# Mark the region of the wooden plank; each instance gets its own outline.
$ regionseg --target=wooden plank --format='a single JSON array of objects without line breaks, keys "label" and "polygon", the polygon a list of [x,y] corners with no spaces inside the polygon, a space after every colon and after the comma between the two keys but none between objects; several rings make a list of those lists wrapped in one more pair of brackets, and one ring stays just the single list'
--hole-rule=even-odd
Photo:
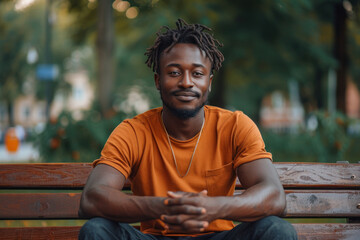
[{"label": "wooden plank", "polygon": [[277,170],[284,188],[345,188],[360,189],[360,164],[332,163],[274,163]]},{"label": "wooden plank", "polygon": [[0,219],[74,219],[78,218],[78,212],[80,201],[81,193],[15,193],[13,194],[0,194]]},{"label": "wooden plank", "polygon": [[355,240],[359,239],[360,233],[360,224],[336,224],[293,224],[298,234],[299,240],[319,240],[323,239],[330,240]]},{"label": "wooden plank", "polygon": [[[336,240],[340,239],[345,240],[354,240],[359,238],[360,232],[360,224],[293,224],[298,233],[299,240]],[[79,226],[74,227],[37,227],[29,228],[31,227],[21,228],[0,228],[0,240],[5,239],[9,240],[14,239],[42,240],[55,239],[78,239],[78,233],[81,227]]]},{"label": "wooden plank", "polygon": [[88,176],[92,169],[91,164],[87,163],[35,163],[31,164],[0,164],[0,188],[6,189],[7,188],[64,188],[81,189],[85,184]]},{"label": "wooden plank", "polygon": [[0,240],[9,240],[14,239],[21,240],[19,239],[28,240],[63,240],[78,239],[78,234],[80,230],[81,226],[72,226],[70,227],[28,227],[20,228],[22,227],[8,228],[0,228]]},{"label": "wooden plank", "polygon": [[[72,189],[81,189],[84,185],[89,174],[92,168],[90,163],[37,163],[33,164],[0,164],[0,188],[3,189],[15,188],[20,189],[28,189],[43,188],[52,189],[56,188],[61,189],[67,188]],[[333,188],[360,189],[360,164],[332,163],[274,163],[280,177],[281,181],[285,188]],[[126,187],[129,188],[129,182],[127,182]],[[239,181],[237,188],[241,187]]]},{"label": "wooden plank", "polygon": [[306,190],[286,190],[287,210],[286,217],[360,217],[360,209],[357,208],[357,206],[360,202],[360,190],[348,190],[350,191],[340,190],[337,191],[333,190],[320,190],[316,191]]},{"label": "wooden plank", "polygon": [[[17,194],[14,193],[10,194],[0,194],[0,219],[76,219],[80,201],[80,193],[19,193]],[[286,217],[351,217],[356,218],[360,217],[360,210],[356,207],[360,200],[360,190],[351,190],[347,191],[343,190],[334,191],[328,190],[286,190],[287,206],[287,212]]]}]

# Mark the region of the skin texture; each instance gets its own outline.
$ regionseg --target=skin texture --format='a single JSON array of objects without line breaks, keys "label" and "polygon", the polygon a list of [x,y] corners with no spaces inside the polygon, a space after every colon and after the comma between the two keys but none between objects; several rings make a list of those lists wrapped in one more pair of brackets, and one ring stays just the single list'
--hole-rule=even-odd
[{"label": "skin texture", "polygon": [[[242,194],[229,197],[208,197],[206,190],[198,193],[175,192],[168,192],[168,198],[159,197],[127,195],[121,191],[125,182],[125,177],[117,170],[109,166],[101,164],[94,168],[87,182],[82,195],[80,206],[79,215],[83,217],[93,217],[98,216],[121,222],[129,223],[161,218],[169,230],[180,230],[190,233],[202,232],[214,219],[223,219],[241,221],[254,221],[269,215],[282,215],[286,205],[284,191],[276,171],[269,159],[260,159],[240,165],[237,169],[237,175],[245,190]],[[169,51],[165,50],[160,57],[160,73],[155,75],[155,84],[161,95],[164,104],[163,113],[163,122],[170,136],[180,140],[185,140],[194,136],[200,131],[204,118],[204,112],[203,105],[207,99],[213,77],[211,73],[211,62],[195,44],[177,44]],[[188,111],[198,110],[194,116],[189,118],[181,118],[173,112],[172,108]]]}]

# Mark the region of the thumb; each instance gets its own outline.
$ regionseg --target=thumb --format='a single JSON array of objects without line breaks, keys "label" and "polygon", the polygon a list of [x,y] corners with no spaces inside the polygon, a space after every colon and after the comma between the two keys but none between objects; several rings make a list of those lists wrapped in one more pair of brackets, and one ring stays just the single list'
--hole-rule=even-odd
[{"label": "thumb", "polygon": [[202,190],[199,194],[203,196],[208,196],[207,193],[208,195],[208,191],[206,190]]}]

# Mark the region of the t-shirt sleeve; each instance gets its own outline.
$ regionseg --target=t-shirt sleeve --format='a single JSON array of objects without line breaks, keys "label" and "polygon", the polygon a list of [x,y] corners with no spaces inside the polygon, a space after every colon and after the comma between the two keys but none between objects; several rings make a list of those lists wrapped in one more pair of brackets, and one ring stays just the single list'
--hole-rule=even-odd
[{"label": "t-shirt sleeve", "polygon": [[101,153],[101,157],[93,162],[93,167],[95,167],[99,164],[106,164],[118,170],[127,178],[129,177],[138,155],[138,146],[136,134],[131,124],[126,120],[118,125],[111,134],[108,139]]},{"label": "t-shirt sleeve", "polygon": [[236,151],[234,161],[234,167],[235,169],[242,164],[256,160],[260,159],[265,158],[272,160],[272,154],[265,150],[265,145],[260,132],[258,128],[254,122],[248,117],[244,113],[239,113],[236,124],[235,128],[234,139],[234,143]]}]

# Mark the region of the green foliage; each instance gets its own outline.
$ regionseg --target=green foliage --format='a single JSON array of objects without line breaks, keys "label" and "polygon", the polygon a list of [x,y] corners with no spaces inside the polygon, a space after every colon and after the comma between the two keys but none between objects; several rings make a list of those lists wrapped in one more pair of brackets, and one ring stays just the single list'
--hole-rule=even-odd
[{"label": "green foliage", "polygon": [[[170,0],[166,1],[146,0],[129,0],[131,5],[139,8],[139,16],[134,19],[128,19],[123,12],[114,11],[116,39],[115,62],[116,68],[115,87],[108,95],[115,105],[122,101],[127,90],[134,85],[139,85],[151,101],[151,107],[161,105],[157,92],[153,86],[153,78],[151,70],[146,67],[144,52],[146,48],[152,45],[155,38],[155,32],[163,25],[173,26],[177,18],[182,18],[188,22],[206,24],[214,30],[214,35],[224,43],[222,50],[225,56],[222,74],[215,74],[215,81],[222,81],[225,87],[220,89],[213,88],[213,93],[221,91],[226,103],[226,108],[242,110],[257,122],[262,98],[274,90],[287,90],[287,81],[292,80],[298,81],[303,92],[308,92],[308,102],[316,102],[315,82],[324,81],[328,68],[336,68],[337,64],[333,56],[333,37],[334,5],[341,0],[276,0],[240,1],[222,0]],[[38,50],[41,62],[43,57],[45,1],[39,1],[24,12],[18,13],[13,10],[14,1],[1,1],[0,9],[0,98],[12,101],[21,93],[23,80],[30,75],[34,75],[35,66],[30,66],[25,62],[27,50],[32,46]],[[124,114],[120,113],[111,119],[101,119],[96,110],[85,113],[85,120],[75,121],[69,113],[63,113],[57,122],[48,123],[45,130],[39,137],[38,142],[43,160],[48,161],[91,161],[98,157],[103,144],[113,128],[123,119]],[[346,127],[338,124],[341,115],[327,116],[324,112],[317,113],[319,124],[317,132],[303,132],[296,136],[277,135],[265,132],[264,137],[271,151],[277,156],[293,156],[307,160],[334,161],[345,158],[351,149],[356,148],[353,139],[348,139],[345,131]],[[98,1],[78,0],[54,1],[53,9],[57,16],[53,31],[53,61],[60,66],[61,72],[78,70],[76,65],[66,60],[75,50],[74,45],[79,49],[94,49],[96,45],[97,13]],[[349,71],[359,85],[360,76],[359,63],[360,46],[359,11],[359,1],[351,0],[355,14],[349,24],[348,42],[349,46]],[[83,67],[89,72],[91,80],[97,79],[96,54],[89,54]],[[54,90],[66,86],[61,75],[59,81],[54,83]],[[37,83],[38,97],[43,97],[44,87]],[[65,69],[64,62],[69,62],[73,69]]]},{"label": "green foliage", "polygon": [[30,69],[30,68],[26,62],[26,57],[27,51],[31,44],[28,33],[29,26],[25,18],[20,17],[21,13],[15,12],[12,8],[12,3],[6,2],[1,4],[0,13],[0,62],[0,100],[13,101],[21,93],[23,80]]},{"label": "green foliage", "polygon": [[297,134],[293,134],[285,133],[279,134],[268,130],[263,132],[263,136],[267,150],[273,153],[274,161],[319,162],[334,162],[341,161],[358,162],[358,149],[355,147],[350,148],[350,146],[356,144],[359,140],[359,136],[348,135],[347,131],[348,127],[353,121],[342,114],[338,112],[331,114],[324,111],[319,111],[314,113],[318,122],[318,125],[315,131],[303,131]]},{"label": "green foliage", "polygon": [[[223,81],[225,86],[222,90],[213,88],[213,95],[217,95],[216,91],[221,91],[220,96],[224,97],[227,108],[243,109],[244,105],[248,114],[257,118],[261,101],[265,95],[275,90],[287,90],[287,81],[296,80],[305,91],[311,93],[304,97],[315,103],[319,100],[315,95],[314,85],[315,81],[324,81],[329,68],[335,68],[337,63],[333,56],[333,35],[331,31],[334,20],[334,7],[339,1],[317,0],[319,1],[305,0],[292,1],[286,0],[271,1],[267,0],[249,1],[188,0],[180,1],[173,0],[163,1],[129,0],[130,4],[139,8],[139,16],[134,19],[127,19],[124,12],[114,11],[114,17],[116,33],[116,64],[117,68],[115,85],[113,95],[125,87],[131,85],[144,84],[148,87],[153,85],[151,72],[145,65],[144,50],[152,44],[155,38],[155,32],[163,25],[173,26],[177,18],[182,18],[188,22],[206,24],[214,30],[214,35],[224,43],[222,50],[225,56],[224,69],[221,79],[215,74],[215,81]],[[76,42],[93,43],[96,29],[96,4],[89,6],[89,2],[85,0],[68,0],[68,6],[72,13],[77,16],[72,28],[76,34],[75,38]],[[358,73],[356,62],[356,53],[360,48],[352,43],[352,57],[349,62],[353,73]],[[251,108],[239,99],[239,92],[246,92],[244,98],[251,98]],[[349,36],[349,42],[355,42],[353,33],[357,31],[359,25],[355,25]],[[256,92],[248,94],[253,91],[243,91],[243,89],[251,89],[256,84]],[[352,1],[354,9],[358,9],[359,1]],[[213,104],[217,104],[216,99],[211,99]]]},{"label": "green foliage", "polygon": [[346,132],[349,125],[350,121],[346,116],[338,112],[330,114],[330,113],[324,111],[320,111],[315,114],[319,122],[319,125],[316,131],[315,137],[316,137],[318,142],[321,143],[322,148],[319,148],[319,160],[322,162],[333,162],[345,160],[344,155],[348,149],[350,143],[350,139]]},{"label": "green foliage", "polygon": [[121,112],[114,114],[111,118],[105,119],[101,118],[99,111],[92,110],[84,113],[84,120],[76,121],[69,112],[63,112],[57,120],[53,120],[48,123],[42,133],[37,136],[36,145],[39,149],[41,157],[41,161],[46,162],[91,162],[99,157],[102,149],[112,130],[127,116]]},{"label": "green foliage", "polygon": [[[51,56],[51,63],[57,64],[60,69],[60,74],[59,78],[51,82],[47,82],[47,87],[43,81],[38,81],[35,74],[37,65],[45,61],[45,15],[45,5],[46,1],[36,1],[25,10],[15,10],[16,1],[0,1],[0,101],[4,102],[11,108],[17,96],[35,93],[38,99],[44,99],[48,91],[49,96],[53,96],[56,89],[60,88],[64,85],[63,76],[65,59],[69,56],[73,49],[72,41],[69,37],[66,31],[67,21],[71,19],[59,6],[53,8],[53,13],[52,17],[56,17],[52,27],[52,35],[53,39],[50,53],[47,55]],[[27,62],[27,54],[30,49],[36,49],[38,56],[37,62],[31,63]],[[25,91],[24,85],[25,81],[31,82],[30,86],[31,90]],[[65,13],[67,17],[65,21],[61,18]]]}]

